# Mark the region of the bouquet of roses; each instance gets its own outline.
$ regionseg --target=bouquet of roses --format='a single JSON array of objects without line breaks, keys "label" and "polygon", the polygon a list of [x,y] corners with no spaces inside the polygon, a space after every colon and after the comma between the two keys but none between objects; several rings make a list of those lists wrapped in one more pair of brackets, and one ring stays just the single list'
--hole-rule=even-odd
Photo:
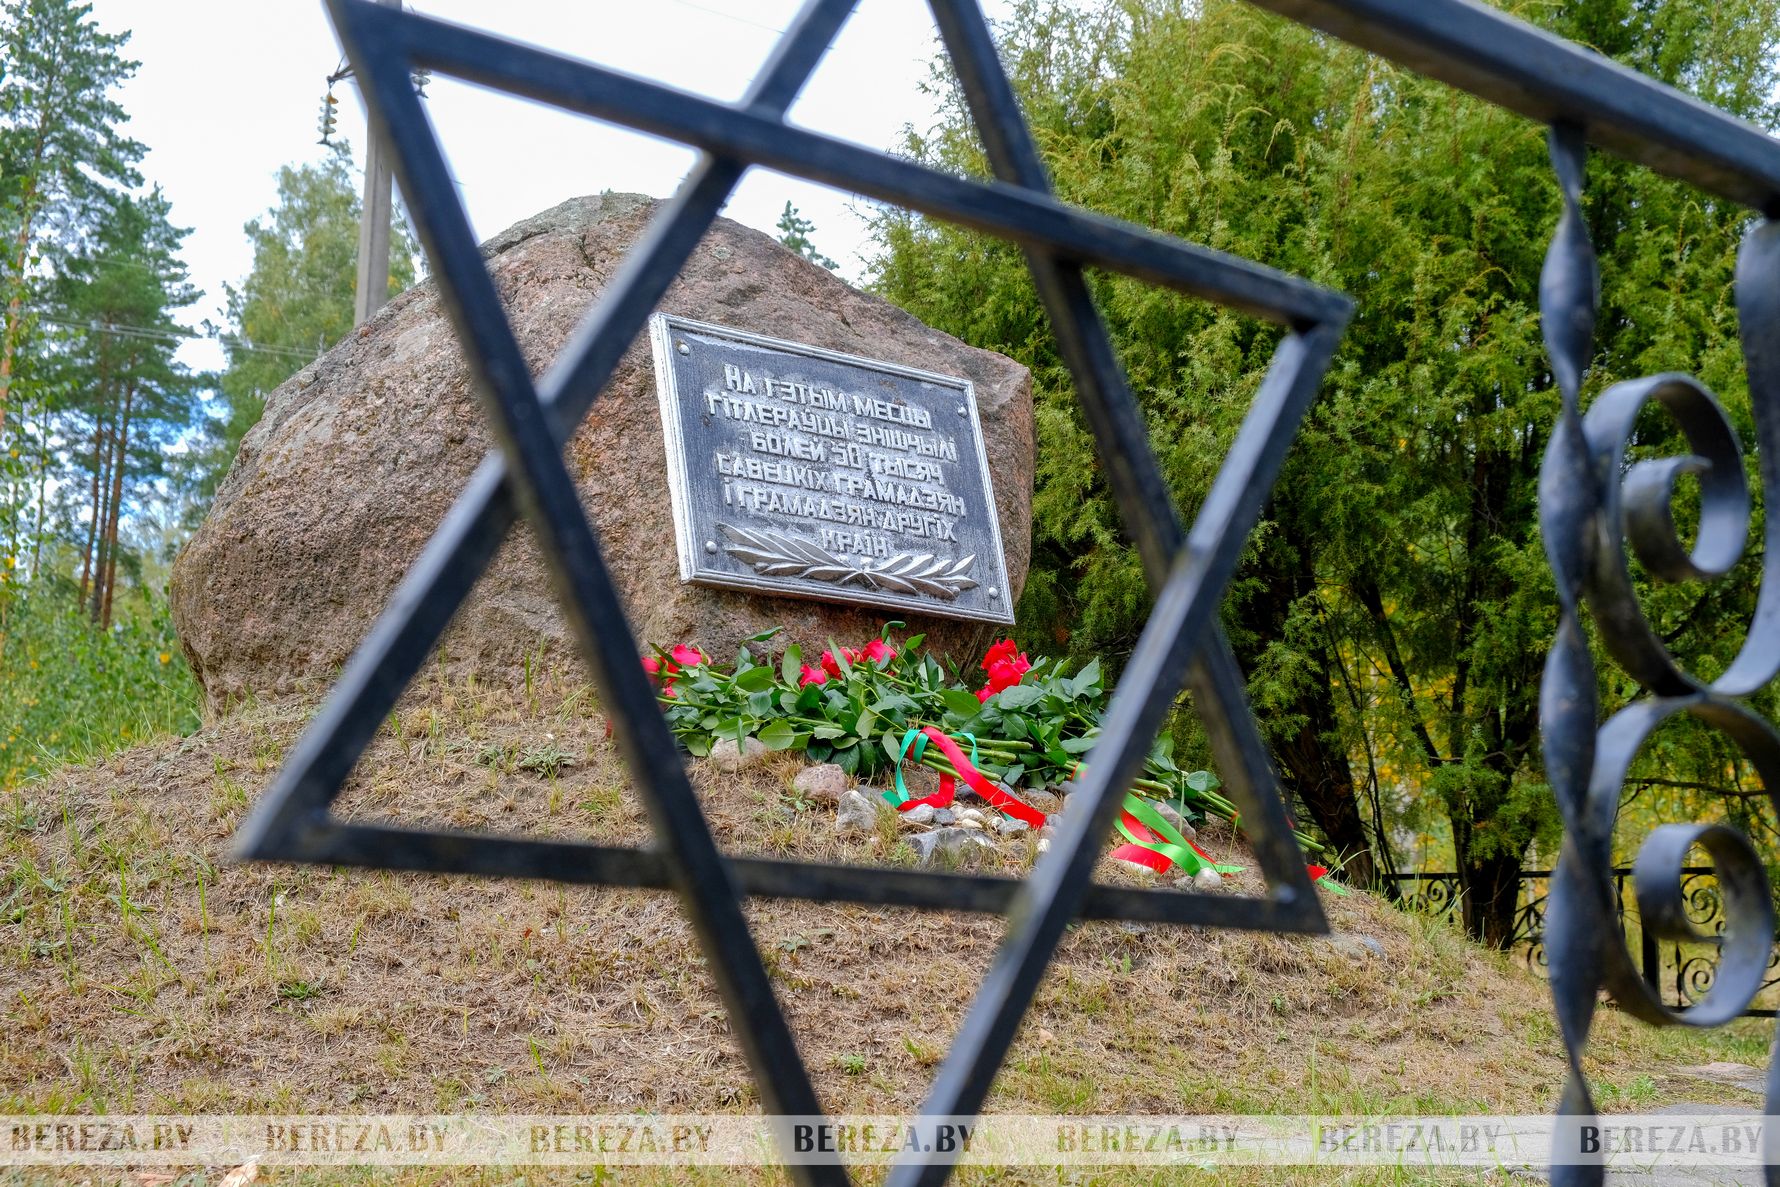
[{"label": "bouquet of roses", "polygon": [[[884,793],[896,807],[906,810],[920,802],[907,795],[900,772],[909,762],[929,766],[942,774],[941,798],[960,780],[1006,814],[1032,813],[1014,792],[1018,787],[1062,784],[1074,778],[1097,741],[1110,694],[1097,659],[1073,670],[1065,659],[1031,658],[1007,638],[991,646],[977,665],[982,677],[964,681],[921,651],[921,634],[894,643],[892,634],[904,624],[895,621],[860,649],[833,645],[814,657],[792,644],[775,663],[743,646],[734,665],[721,668],[695,647],[684,644],[644,659],[671,728],[691,755],[706,756],[718,739],[756,739],[770,750],[799,750],[813,762],[832,762],[864,780],[893,770],[897,791]],[[1172,804],[1183,820],[1196,824],[1209,816],[1240,824],[1236,806],[1220,794],[1217,776],[1205,770],[1184,771],[1173,762],[1171,738],[1163,737],[1147,754],[1143,775],[1133,781],[1119,825],[1129,843],[1114,855],[1165,870],[1175,865],[1195,874],[1217,867],[1156,808],[1154,800]],[[1313,850],[1322,846],[1300,833],[1300,842]],[[764,644],[776,630],[748,640]]]}]

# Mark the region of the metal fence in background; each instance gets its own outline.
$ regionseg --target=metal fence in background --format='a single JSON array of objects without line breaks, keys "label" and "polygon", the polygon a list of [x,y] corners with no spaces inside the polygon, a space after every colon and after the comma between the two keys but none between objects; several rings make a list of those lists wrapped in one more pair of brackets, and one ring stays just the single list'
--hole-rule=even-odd
[{"label": "metal fence in background", "polygon": [[[1634,868],[1617,866],[1612,872],[1618,931],[1629,951],[1635,952],[1641,975],[1666,1004],[1677,1009],[1695,1006],[1707,996],[1715,982],[1727,917],[1713,866],[1692,866],[1681,869],[1679,886],[1686,917],[1698,937],[1680,941],[1660,938],[1655,930],[1644,928],[1635,898],[1627,896]],[[1536,971],[1546,973],[1545,920],[1552,870],[1523,871],[1520,894],[1507,947],[1514,956]],[[1398,902],[1406,910],[1440,916],[1457,908],[1462,886],[1457,872],[1437,871],[1381,875],[1382,879],[1395,884]],[[1751,1018],[1780,1016],[1780,937],[1778,933],[1760,989],[1742,1013]]]}]

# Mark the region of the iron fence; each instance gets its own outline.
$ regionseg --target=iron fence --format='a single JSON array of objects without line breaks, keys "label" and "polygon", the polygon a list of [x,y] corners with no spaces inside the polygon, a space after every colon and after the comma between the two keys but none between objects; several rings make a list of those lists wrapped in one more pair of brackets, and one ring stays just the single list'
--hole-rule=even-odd
[{"label": "iron fence", "polygon": [[[1698,936],[1681,941],[1660,938],[1655,929],[1645,928],[1634,895],[1628,893],[1634,876],[1634,867],[1615,867],[1612,872],[1617,928],[1628,950],[1635,952],[1642,978],[1668,1006],[1682,1010],[1703,1001],[1716,982],[1720,948],[1728,922],[1714,867],[1692,866],[1681,869],[1679,886],[1686,917]],[[1521,891],[1506,947],[1535,972],[1547,972],[1544,922],[1553,870],[1529,870],[1520,875]],[[1395,884],[1399,903],[1406,909],[1440,915],[1456,908],[1462,891],[1460,876],[1451,870],[1382,875],[1383,880]],[[1775,992],[1780,990],[1780,937],[1778,933],[1765,977],[1743,1016],[1772,1018],[1780,1014]]]}]

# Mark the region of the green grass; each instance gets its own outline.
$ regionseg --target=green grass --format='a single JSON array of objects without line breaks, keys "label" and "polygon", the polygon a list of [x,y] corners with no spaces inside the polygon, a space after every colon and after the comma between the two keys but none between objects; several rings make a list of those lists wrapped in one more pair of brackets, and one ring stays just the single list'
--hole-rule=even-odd
[{"label": "green grass", "polygon": [[77,590],[64,582],[45,580],[0,595],[0,790],[10,790],[67,764],[85,764],[155,737],[193,732],[199,725],[201,692],[181,653],[164,598],[146,591],[131,590],[116,608],[111,629],[102,631],[78,605]]}]

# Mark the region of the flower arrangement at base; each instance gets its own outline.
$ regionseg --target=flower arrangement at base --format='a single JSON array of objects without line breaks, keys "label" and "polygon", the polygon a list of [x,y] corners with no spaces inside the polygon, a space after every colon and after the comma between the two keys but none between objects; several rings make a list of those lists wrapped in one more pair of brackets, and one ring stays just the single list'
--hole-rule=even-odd
[{"label": "flower arrangement at base", "polygon": [[[960,781],[998,811],[1038,829],[1046,818],[1019,798],[1019,787],[1064,785],[1078,776],[1097,739],[1110,695],[1097,659],[1072,670],[1065,659],[1030,658],[1009,638],[991,645],[978,665],[981,679],[960,680],[921,650],[921,634],[894,644],[891,634],[905,624],[892,622],[860,649],[829,646],[811,661],[797,644],[788,647],[777,661],[755,656],[746,644],[727,670],[685,643],[644,659],[670,727],[690,755],[707,756],[717,741],[755,739],[770,750],[802,752],[811,762],[832,762],[860,780],[891,773],[895,789],[881,794],[903,812],[922,804],[948,807]],[[1112,856],[1163,872],[1174,870],[1209,881],[1240,867],[1219,866],[1156,805],[1172,804],[1180,819],[1194,825],[1212,817],[1240,826],[1236,806],[1219,793],[1220,781],[1208,770],[1183,771],[1173,761],[1172,740],[1165,736],[1151,748],[1142,777],[1132,781],[1118,825],[1125,841]],[[924,764],[941,774],[940,792],[917,800],[905,787],[904,766]],[[1300,832],[1298,843],[1315,852],[1322,846]],[[764,644],[777,630],[749,639]]]}]

